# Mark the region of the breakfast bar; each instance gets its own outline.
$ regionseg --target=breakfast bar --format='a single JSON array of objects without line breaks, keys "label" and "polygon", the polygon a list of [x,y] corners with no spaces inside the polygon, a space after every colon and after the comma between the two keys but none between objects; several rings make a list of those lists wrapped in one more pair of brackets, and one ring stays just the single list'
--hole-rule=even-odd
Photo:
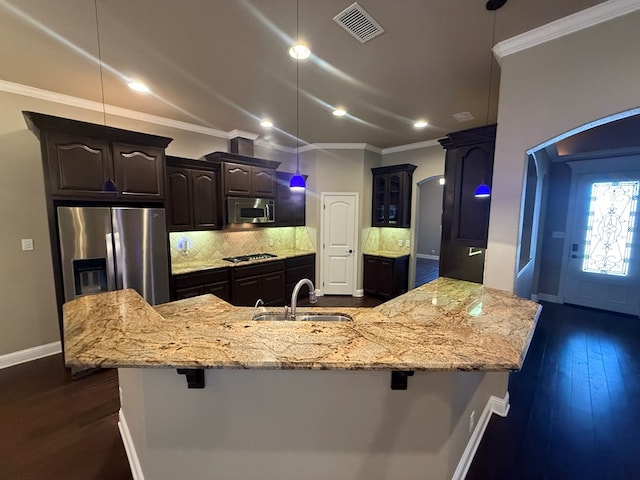
[{"label": "breakfast bar", "polygon": [[[121,395],[120,427],[135,478],[246,479],[347,478],[352,479],[383,479],[452,478],[464,471],[474,439],[478,442],[492,412],[505,416],[508,410],[507,373],[521,368],[541,307],[536,303],[474,283],[441,278],[374,308],[299,308],[308,313],[341,313],[352,321],[254,321],[253,316],[264,309],[232,306],[211,294],[151,307],[132,289],[79,298],[64,305],[66,363],[71,366],[119,368]],[[203,371],[204,389],[188,389],[176,370]],[[389,389],[391,372],[414,372],[404,392]],[[282,311],[272,306],[266,312]]]}]

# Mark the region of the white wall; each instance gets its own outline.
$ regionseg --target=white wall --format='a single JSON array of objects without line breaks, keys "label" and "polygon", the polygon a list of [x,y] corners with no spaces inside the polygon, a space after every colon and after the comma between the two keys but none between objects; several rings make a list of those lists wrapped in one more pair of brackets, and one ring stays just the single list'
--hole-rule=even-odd
[{"label": "white wall", "polygon": [[361,371],[205,370],[205,390],[188,390],[184,377],[169,369],[119,369],[119,376],[123,389],[123,411],[128,423],[130,417],[137,416],[132,434],[147,480],[158,480],[183,478],[193,480],[239,479],[248,480],[315,480],[338,479],[362,480],[445,479],[451,477],[470,438],[469,417],[474,410],[478,419],[490,396],[505,397],[508,372],[417,372],[409,378],[407,391],[392,391],[389,387],[390,373]]},{"label": "white wall", "polygon": [[526,167],[526,151],[575,128],[593,121],[640,106],[640,91],[637,80],[640,76],[640,57],[637,52],[640,23],[640,12],[635,12],[503,58],[502,67],[489,234],[484,280],[486,286],[514,291],[516,268],[518,235],[523,178]]}]

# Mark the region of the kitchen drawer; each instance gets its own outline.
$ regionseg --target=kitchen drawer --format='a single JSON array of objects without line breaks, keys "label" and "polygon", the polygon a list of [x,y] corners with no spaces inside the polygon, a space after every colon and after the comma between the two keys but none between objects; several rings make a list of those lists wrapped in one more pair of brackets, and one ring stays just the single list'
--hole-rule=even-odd
[{"label": "kitchen drawer", "polygon": [[280,260],[276,261],[272,261],[253,265],[240,266],[233,268],[233,278],[238,279],[270,273],[284,270],[284,261]]}]

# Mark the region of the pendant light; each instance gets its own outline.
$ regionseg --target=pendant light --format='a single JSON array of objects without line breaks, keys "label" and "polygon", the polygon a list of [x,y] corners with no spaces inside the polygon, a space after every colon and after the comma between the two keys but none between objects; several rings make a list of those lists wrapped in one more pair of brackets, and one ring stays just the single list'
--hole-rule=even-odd
[{"label": "pendant light", "polygon": [[[486,5],[486,9],[493,12],[493,24],[491,48],[492,50],[495,40],[496,18],[496,10],[501,7],[506,3],[506,0],[489,0]],[[475,198],[487,198],[491,196],[491,187],[487,184],[483,173],[483,181],[476,189],[474,194]],[[491,91],[493,72],[493,53],[490,56],[490,70],[488,90],[487,112],[486,122],[488,125],[489,119],[489,111],[491,102]]]},{"label": "pendant light", "polygon": [[[291,178],[289,187],[292,192],[304,192],[306,189],[306,183],[304,177],[300,174],[299,165],[299,62],[303,57],[297,57],[296,60],[296,174]],[[298,0],[296,2],[296,43],[299,39],[299,5]]]},{"label": "pendant light", "polygon": [[[101,95],[103,110],[103,122],[105,126],[107,125],[106,116],[106,109],[104,89],[104,84],[103,65],[101,51],[98,5],[98,0],[94,0],[94,5],[96,24],[96,34],[99,65],[100,79]],[[117,192],[118,190],[116,185],[110,177],[103,184],[102,190],[106,192]]]},{"label": "pendant light", "polygon": [[476,188],[475,195],[476,198],[485,198],[490,197],[491,193],[490,188],[487,184],[483,183]]}]

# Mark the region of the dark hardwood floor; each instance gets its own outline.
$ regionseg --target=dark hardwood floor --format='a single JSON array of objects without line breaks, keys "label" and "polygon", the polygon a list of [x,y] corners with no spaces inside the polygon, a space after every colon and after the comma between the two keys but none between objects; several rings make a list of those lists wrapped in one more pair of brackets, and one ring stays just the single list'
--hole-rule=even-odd
[{"label": "dark hardwood floor", "polygon": [[517,479],[578,479],[583,480],[622,479],[640,479],[640,318],[573,306],[544,303],[543,311],[522,370],[510,375],[509,387],[511,408],[507,418],[492,416],[466,480]]},{"label": "dark hardwood floor", "polygon": [[439,277],[439,261],[430,259],[418,258],[417,257],[416,262],[415,287],[417,287],[434,280]]},{"label": "dark hardwood floor", "polygon": [[[545,303],[542,314],[522,371],[511,374],[509,386],[511,409],[507,418],[492,417],[467,477],[468,480],[537,479],[640,479],[640,319],[577,307]],[[106,370],[74,381],[62,364],[61,356],[57,355],[0,370],[0,479],[37,480],[132,480],[127,459],[117,428],[118,394],[117,376],[115,370]],[[375,306],[381,301],[368,297],[323,296],[319,298],[319,306]]]},{"label": "dark hardwood floor", "polygon": [[119,405],[117,371],[106,370],[74,380],[63,365],[61,355],[56,355],[0,370],[0,480],[132,480],[129,465],[117,426]]}]

